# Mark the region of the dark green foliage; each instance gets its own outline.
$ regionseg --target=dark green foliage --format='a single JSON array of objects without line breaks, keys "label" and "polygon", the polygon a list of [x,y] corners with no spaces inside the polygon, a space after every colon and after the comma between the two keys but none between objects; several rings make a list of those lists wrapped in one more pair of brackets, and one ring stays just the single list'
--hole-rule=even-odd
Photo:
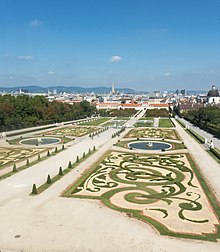
[{"label": "dark green foliage", "polygon": [[76,159],[76,163],[79,163],[79,156],[77,156]]},{"label": "dark green foliage", "polygon": [[72,168],[72,164],[71,161],[69,161],[68,168]]},{"label": "dark green foliage", "polygon": [[41,157],[40,158],[40,154],[38,154],[38,161],[40,161]]},{"label": "dark green foliage", "polygon": [[62,144],[62,150],[66,149],[65,148],[64,144],[63,146]]},{"label": "dark green foliage", "polygon": [[50,175],[48,173],[47,180],[47,182],[45,183],[50,184],[52,183]]},{"label": "dark green foliage", "polygon": [[169,117],[169,111],[166,109],[150,109],[146,111],[145,116],[146,117]]},{"label": "dark green foliage", "polygon": [[91,116],[96,110],[96,108],[88,103],[90,102],[84,101],[72,105],[64,103],[60,103],[56,101],[49,102],[46,97],[42,96],[38,96],[32,97],[25,95],[17,96],[5,95],[0,97],[0,131],[10,130],[34,126],[50,124],[55,122],[59,122],[83,118],[87,116]]},{"label": "dark green foliage", "polygon": [[208,107],[201,108],[197,110],[192,110],[185,112],[184,111],[181,115],[187,120],[205,130],[216,136],[220,136],[220,108],[213,106],[206,106]]},{"label": "dark green foliage", "polygon": [[31,194],[37,194],[38,192],[37,191],[36,184],[33,184],[32,190]]},{"label": "dark green foliage", "polygon": [[84,151],[83,154],[83,158],[87,157],[86,156]]},{"label": "dark green foliage", "polygon": [[217,149],[213,148],[210,148],[210,150],[220,161],[220,153]]},{"label": "dark green foliage", "polygon": [[30,164],[29,159],[27,159],[26,164],[26,166],[29,166]]},{"label": "dark green foliage", "polygon": [[14,162],[13,169],[12,171],[14,172],[17,172],[16,164]]},{"label": "dark green foliage", "polygon": [[48,158],[50,155],[50,151],[48,149],[47,156]]},{"label": "dark green foliage", "polygon": [[88,152],[90,155],[91,151],[91,150],[90,147]]},{"label": "dark green foliage", "polygon": [[63,175],[63,171],[61,166],[59,169],[59,171],[58,175],[62,176]]},{"label": "dark green foliage", "polygon": [[97,150],[96,149],[95,145],[93,148],[93,151]]},{"label": "dark green foliage", "polygon": [[55,153],[59,152],[58,151],[57,147],[55,147]]}]

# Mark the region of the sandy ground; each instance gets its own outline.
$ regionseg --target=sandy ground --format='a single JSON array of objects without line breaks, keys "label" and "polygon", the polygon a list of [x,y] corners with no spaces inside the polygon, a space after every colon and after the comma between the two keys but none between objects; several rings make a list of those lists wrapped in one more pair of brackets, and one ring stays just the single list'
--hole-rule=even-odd
[{"label": "sandy ground", "polygon": [[[215,243],[172,238],[161,236],[152,228],[147,224],[137,220],[128,217],[120,212],[114,211],[104,206],[99,201],[84,199],[71,199],[59,197],[60,193],[71,183],[79,177],[81,173],[98,158],[118,140],[117,138],[112,139],[111,134],[116,131],[111,129],[100,134],[100,137],[95,137],[93,141],[96,141],[96,146],[100,146],[97,152],[78,167],[69,173],[43,193],[40,195],[32,197],[28,196],[33,182],[40,184],[45,181],[46,174],[51,173],[57,173],[57,168],[60,164],[64,165],[68,163],[70,157],[75,158],[75,156],[87,149],[93,144],[91,139],[85,138],[65,151],[55,156],[0,182],[0,252],[16,251],[31,252],[59,251],[70,252],[74,251],[81,252],[131,252],[135,251],[139,252],[154,251],[167,252],[198,251],[200,252],[211,251],[215,252],[220,251],[220,243]],[[215,177],[220,182],[220,177],[218,173]],[[136,117],[131,123],[136,122]],[[184,141],[186,145],[189,143]]]}]

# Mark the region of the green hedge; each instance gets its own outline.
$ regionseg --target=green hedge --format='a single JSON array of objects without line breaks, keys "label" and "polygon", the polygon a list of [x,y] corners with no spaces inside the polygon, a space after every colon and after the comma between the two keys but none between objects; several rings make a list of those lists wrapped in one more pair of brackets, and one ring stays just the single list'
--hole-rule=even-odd
[{"label": "green hedge", "polygon": [[196,138],[199,142],[203,144],[204,142],[205,144],[205,138],[201,136],[191,129],[187,129],[188,132]]}]

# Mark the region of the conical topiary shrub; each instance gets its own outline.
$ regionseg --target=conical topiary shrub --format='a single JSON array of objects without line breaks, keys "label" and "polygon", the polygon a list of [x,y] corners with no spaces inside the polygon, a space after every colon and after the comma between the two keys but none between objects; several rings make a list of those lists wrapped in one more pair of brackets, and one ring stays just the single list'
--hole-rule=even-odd
[{"label": "conical topiary shrub", "polygon": [[38,192],[37,191],[36,184],[33,184],[32,190],[31,194],[37,194]]},{"label": "conical topiary shrub", "polygon": [[14,162],[13,169],[12,171],[14,172],[17,172],[16,164]]},{"label": "conical topiary shrub", "polygon": [[62,150],[66,149],[65,148],[64,144],[63,146],[62,144]]},{"label": "conical topiary shrub", "polygon": [[47,180],[47,182],[45,183],[50,184],[52,183],[50,175],[48,173]]},{"label": "conical topiary shrub", "polygon": [[26,166],[29,166],[30,162],[29,163],[29,159],[27,159],[26,164]]},{"label": "conical topiary shrub", "polygon": [[76,159],[76,163],[79,163],[79,156],[77,156]]},{"label": "conical topiary shrub", "polygon": [[93,151],[97,150],[96,149],[95,145],[93,148]]},{"label": "conical topiary shrub", "polygon": [[55,147],[55,151],[53,152],[57,153],[58,151],[57,147]]},{"label": "conical topiary shrub", "polygon": [[38,154],[38,161],[40,161],[41,157],[40,158],[40,154]]},{"label": "conical topiary shrub", "polygon": [[71,161],[69,161],[68,168],[72,168],[72,164]]},{"label": "conical topiary shrub", "polygon": [[48,158],[50,155],[50,151],[48,149],[47,156]]},{"label": "conical topiary shrub", "polygon": [[84,151],[83,154],[83,158],[87,157],[86,156]]},{"label": "conical topiary shrub", "polygon": [[62,176],[63,175],[63,171],[61,166],[59,169],[59,171],[58,175]]},{"label": "conical topiary shrub", "polygon": [[90,155],[91,151],[91,150],[90,147],[88,152]]}]

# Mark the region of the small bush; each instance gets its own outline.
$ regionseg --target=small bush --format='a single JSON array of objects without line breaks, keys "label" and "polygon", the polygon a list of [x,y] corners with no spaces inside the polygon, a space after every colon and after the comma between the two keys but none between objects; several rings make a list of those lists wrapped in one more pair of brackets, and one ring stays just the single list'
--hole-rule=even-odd
[{"label": "small bush", "polygon": [[71,161],[69,161],[68,166],[68,168],[72,168],[72,165]]},{"label": "small bush", "polygon": [[61,166],[59,169],[59,171],[58,175],[62,176],[63,175],[63,171]]},{"label": "small bush", "polygon": [[46,182],[47,184],[51,184],[52,183],[50,175],[47,176],[47,181]]},{"label": "small bush", "polygon": [[38,192],[37,191],[36,184],[33,184],[32,190],[31,194],[37,194]]},{"label": "small bush", "polygon": [[14,162],[13,169],[12,171],[14,172],[17,172],[16,164]]}]

